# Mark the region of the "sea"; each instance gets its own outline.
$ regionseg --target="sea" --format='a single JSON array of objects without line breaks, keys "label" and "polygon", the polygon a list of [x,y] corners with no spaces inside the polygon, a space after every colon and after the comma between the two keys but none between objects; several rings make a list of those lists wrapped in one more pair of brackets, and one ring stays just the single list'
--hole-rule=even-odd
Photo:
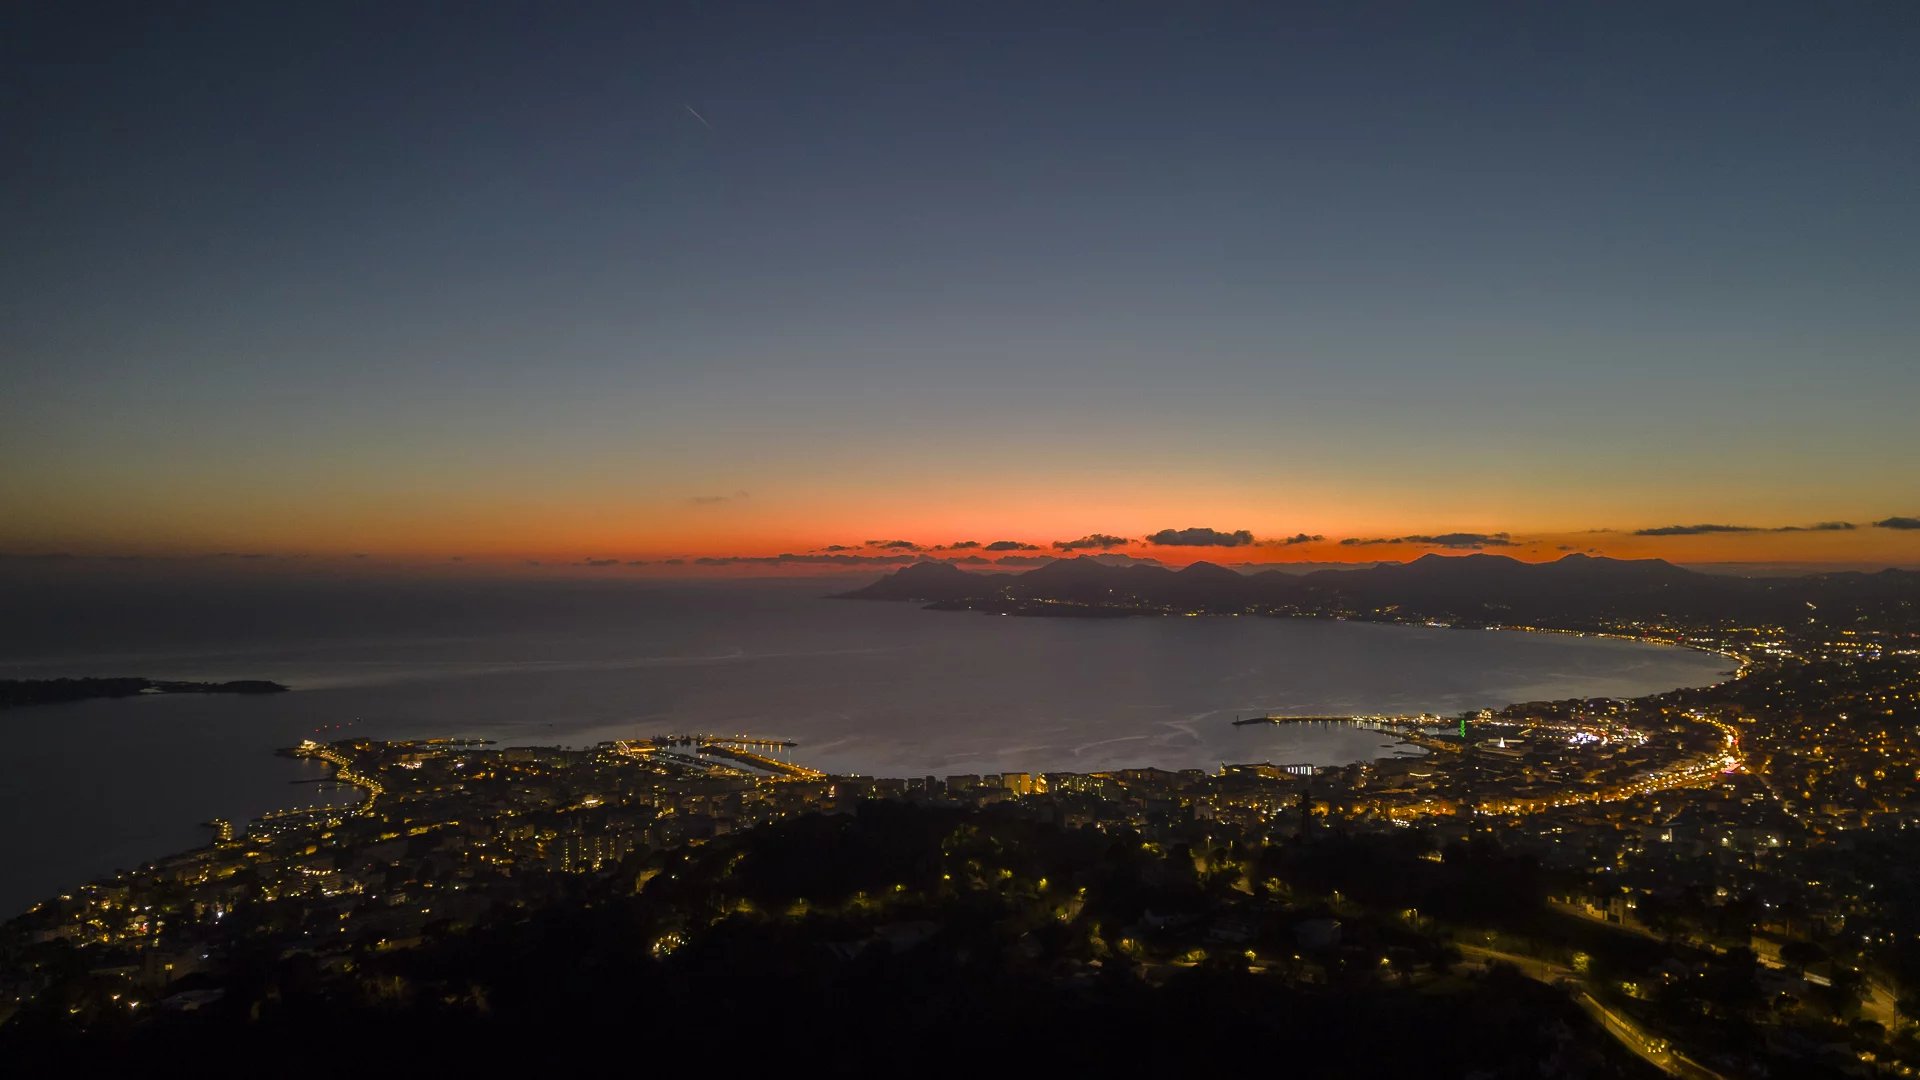
[{"label": "sea", "polygon": [[925,610],[916,604],[827,599],[861,582],[650,583],[565,580],[376,580],[261,577],[243,580],[125,580],[12,583],[0,632],[0,678],[127,676],[198,680],[271,679],[294,689],[274,696],[175,695],[89,701],[0,711],[0,919],[65,889],[207,841],[211,818],[243,822],[271,809],[358,799],[317,765],[274,754],[306,738],[483,738],[505,745],[573,745],[669,733],[747,734],[795,740],[791,759],[838,773],[905,776],[1094,770],[1142,766],[1215,769],[1224,763],[1339,764],[1408,751],[1387,736],[1348,725],[1234,725],[1234,719],[1270,714],[1447,713],[1537,699],[1634,695],[1719,681],[1731,662],[1701,651],[1590,637],[1257,617],[1028,618]]}]

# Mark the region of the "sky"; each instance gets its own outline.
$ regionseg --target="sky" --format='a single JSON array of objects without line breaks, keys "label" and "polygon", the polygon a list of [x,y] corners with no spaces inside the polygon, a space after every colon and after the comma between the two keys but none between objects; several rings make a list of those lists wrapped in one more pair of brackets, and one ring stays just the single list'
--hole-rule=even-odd
[{"label": "sky", "polygon": [[[722,569],[774,558],[1028,558],[1101,549],[1170,561],[1369,561],[1473,549],[1544,559],[1575,551],[1681,560],[1920,565],[1920,380],[1920,8],[1910,4],[766,5],[502,4],[13,4],[0,19],[0,555],[309,557]],[[1124,545],[1057,548],[1096,535]]]}]

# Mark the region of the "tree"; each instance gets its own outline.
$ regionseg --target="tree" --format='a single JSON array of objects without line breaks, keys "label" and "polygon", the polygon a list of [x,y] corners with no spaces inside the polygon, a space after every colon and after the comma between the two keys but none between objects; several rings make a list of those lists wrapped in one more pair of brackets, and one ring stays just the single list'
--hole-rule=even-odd
[{"label": "tree", "polygon": [[1712,1011],[1727,1018],[1743,1020],[1749,1019],[1763,1007],[1765,1001],[1756,978],[1758,966],[1755,954],[1747,948],[1736,948],[1709,961],[1700,995]]},{"label": "tree", "polygon": [[1686,924],[1680,901],[1676,898],[1654,894],[1641,899],[1634,910],[1638,920],[1650,930],[1660,935],[1671,944],[1679,935]]},{"label": "tree", "polygon": [[1804,977],[1807,966],[1825,960],[1827,956],[1826,950],[1817,944],[1809,941],[1793,940],[1782,945],[1779,950],[1782,961],[1795,965],[1797,975]]},{"label": "tree", "polygon": [[1835,965],[1832,970],[1829,986],[1814,986],[1814,997],[1835,1020],[1848,1021],[1857,1016],[1866,990],[1866,981],[1863,976],[1847,967]]}]

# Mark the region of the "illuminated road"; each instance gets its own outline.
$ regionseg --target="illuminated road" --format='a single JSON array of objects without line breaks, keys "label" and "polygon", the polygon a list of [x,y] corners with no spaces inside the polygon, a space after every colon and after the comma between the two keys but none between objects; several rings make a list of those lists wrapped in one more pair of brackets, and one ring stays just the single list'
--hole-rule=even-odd
[{"label": "illuminated road", "polygon": [[336,767],[335,780],[362,788],[367,794],[367,798],[354,812],[363,813],[370,812],[379,796],[385,793],[385,789],[377,780],[353,771],[351,760],[333,747],[306,739],[297,749],[298,753],[327,761]]},{"label": "illuminated road", "polygon": [[1508,963],[1527,977],[1547,985],[1559,987],[1571,981],[1581,988],[1573,995],[1577,1004],[1619,1043],[1666,1074],[1691,1080],[1725,1080],[1720,1075],[1693,1062],[1670,1048],[1665,1040],[1649,1033],[1629,1018],[1616,1013],[1596,1000],[1586,988],[1586,982],[1570,968],[1529,957],[1466,944],[1458,944],[1463,956],[1475,959]]},{"label": "illuminated road", "polygon": [[[1744,764],[1736,729],[1716,720],[1695,716],[1696,720],[1718,729],[1722,736],[1722,745],[1718,751],[1682,761],[1639,777],[1629,782],[1541,799],[1492,799],[1476,804],[1472,811],[1478,815],[1508,817],[1547,812],[1582,805],[1594,805],[1627,800],[1660,791],[1706,783],[1725,773],[1741,769]],[[1406,821],[1428,816],[1455,813],[1454,807],[1444,802],[1428,799],[1419,803],[1394,805],[1374,805],[1372,810],[1394,820]],[[1460,748],[1447,744],[1457,752]]]}]

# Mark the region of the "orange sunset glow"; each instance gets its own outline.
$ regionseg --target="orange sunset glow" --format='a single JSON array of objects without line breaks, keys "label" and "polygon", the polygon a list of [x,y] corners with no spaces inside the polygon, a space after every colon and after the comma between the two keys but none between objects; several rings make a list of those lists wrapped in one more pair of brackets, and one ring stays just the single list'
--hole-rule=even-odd
[{"label": "orange sunset glow", "polygon": [[0,15],[0,1078],[318,1072],[543,1080],[623,1064],[782,1072],[1175,1076],[1243,1059],[1298,1077],[1920,1078],[1920,0],[1861,2],[876,3],[13,0]]}]

